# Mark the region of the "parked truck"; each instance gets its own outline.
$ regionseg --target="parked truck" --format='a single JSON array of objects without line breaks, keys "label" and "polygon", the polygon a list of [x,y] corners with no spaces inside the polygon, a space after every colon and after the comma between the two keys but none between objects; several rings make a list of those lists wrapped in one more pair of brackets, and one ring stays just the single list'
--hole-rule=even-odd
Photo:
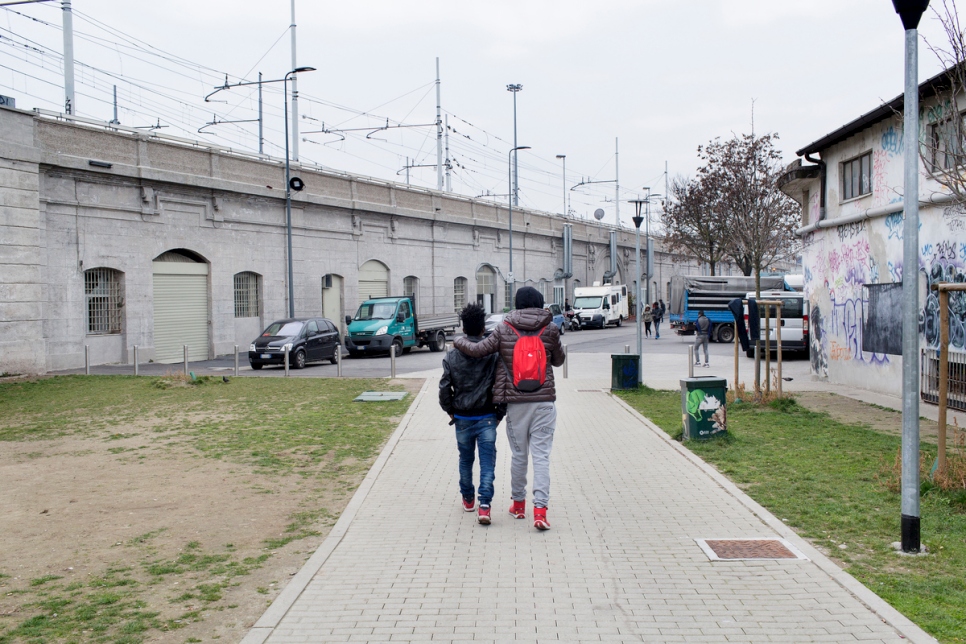
[{"label": "parked truck", "polygon": [[607,285],[601,286],[597,284],[591,287],[579,287],[574,289],[574,299],[573,308],[575,312],[574,320],[579,320],[580,328],[595,327],[602,328],[611,324],[620,327],[628,315],[627,285]]},{"label": "parked truck", "polygon": [[[746,299],[748,292],[756,289],[755,276],[685,276],[677,275],[671,277],[671,288],[668,313],[671,327],[680,335],[693,335],[699,311],[703,310],[713,325],[710,334],[710,340],[726,343],[733,342],[735,337],[734,316],[728,308],[728,303],[735,298]],[[792,291],[785,283],[784,276],[761,276],[761,291]]]},{"label": "parked truck", "polygon": [[347,333],[345,339],[345,346],[351,358],[367,354],[387,352],[395,345],[397,355],[408,353],[415,347],[428,346],[431,351],[438,352],[445,348],[446,333],[454,333],[461,324],[457,313],[435,316],[417,316],[415,301],[411,296],[371,298],[360,305],[354,317],[346,316]]}]

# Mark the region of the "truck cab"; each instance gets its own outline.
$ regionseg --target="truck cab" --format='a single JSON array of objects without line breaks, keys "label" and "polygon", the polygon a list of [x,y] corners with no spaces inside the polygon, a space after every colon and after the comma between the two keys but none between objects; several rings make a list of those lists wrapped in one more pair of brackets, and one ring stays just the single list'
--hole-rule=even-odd
[{"label": "truck cab", "polygon": [[367,300],[360,305],[354,317],[346,316],[347,331],[346,346],[352,357],[368,353],[388,352],[394,344],[397,354],[409,352],[418,343],[416,320],[412,298],[407,296],[378,298]]}]

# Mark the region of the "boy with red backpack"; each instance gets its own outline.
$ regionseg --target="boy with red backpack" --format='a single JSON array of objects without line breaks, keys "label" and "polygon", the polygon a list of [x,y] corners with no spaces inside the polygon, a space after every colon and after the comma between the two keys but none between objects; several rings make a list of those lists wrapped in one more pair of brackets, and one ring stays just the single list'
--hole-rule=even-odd
[{"label": "boy with red backpack", "polygon": [[529,455],[533,463],[533,509],[534,526],[542,531],[550,528],[547,513],[550,486],[549,461],[556,421],[555,390],[551,366],[562,366],[565,357],[561,346],[558,327],[552,322],[552,315],[545,309],[543,296],[533,287],[523,287],[515,293],[515,307],[485,340],[475,343],[463,338],[456,339],[454,346],[466,355],[476,359],[494,353],[500,354],[493,389],[493,402],[507,404],[506,424],[511,456],[511,500],[510,514],[519,519],[526,518],[526,486]]}]

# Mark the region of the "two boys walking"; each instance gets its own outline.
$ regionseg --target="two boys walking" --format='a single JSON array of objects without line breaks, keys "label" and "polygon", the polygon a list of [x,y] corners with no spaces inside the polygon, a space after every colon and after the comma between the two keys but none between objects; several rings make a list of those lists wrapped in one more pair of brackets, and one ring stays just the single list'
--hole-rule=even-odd
[{"label": "two boys walking", "polygon": [[444,359],[439,395],[440,405],[455,423],[460,462],[460,489],[464,511],[471,512],[475,507],[472,473],[477,447],[480,455],[480,475],[478,521],[483,525],[491,523],[490,505],[492,500],[496,450],[496,427],[502,417],[506,416],[506,431],[511,453],[511,515],[519,519],[526,519],[526,489],[529,458],[533,464],[533,525],[542,531],[551,528],[547,517],[550,483],[550,458],[556,421],[555,394],[552,366],[562,366],[564,359],[558,328],[552,322],[552,315],[543,308],[543,296],[533,287],[523,287],[516,292],[515,307],[487,338],[482,338],[486,314],[479,305],[471,304],[460,313],[466,338],[458,338]]}]

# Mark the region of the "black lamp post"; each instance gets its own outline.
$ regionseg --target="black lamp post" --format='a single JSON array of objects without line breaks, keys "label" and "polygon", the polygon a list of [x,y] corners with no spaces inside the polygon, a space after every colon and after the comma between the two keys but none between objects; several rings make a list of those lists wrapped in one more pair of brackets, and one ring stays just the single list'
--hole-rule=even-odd
[{"label": "black lamp post", "polygon": [[631,201],[635,207],[635,215],[632,219],[636,230],[636,268],[635,291],[635,309],[637,340],[637,350],[639,358],[638,362],[639,364],[638,383],[642,382],[642,316],[641,287],[640,283],[641,279],[640,244],[640,227],[644,220],[641,214],[642,208],[647,200],[636,199]]},{"label": "black lamp post", "polygon": [[513,241],[512,218],[514,201],[515,197],[513,188],[514,180],[514,174],[511,165],[512,162],[510,157],[515,156],[516,151],[531,149],[531,146],[515,146],[508,153],[508,168],[510,188],[509,193],[509,265],[508,278],[515,286],[515,277],[513,273]]}]

